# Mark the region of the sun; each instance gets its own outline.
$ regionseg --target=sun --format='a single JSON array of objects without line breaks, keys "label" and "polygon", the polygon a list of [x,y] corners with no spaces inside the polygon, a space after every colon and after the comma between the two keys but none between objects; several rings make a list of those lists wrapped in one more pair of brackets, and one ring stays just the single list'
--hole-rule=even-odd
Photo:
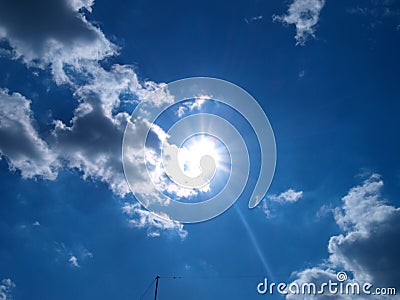
[{"label": "sun", "polygon": [[178,160],[179,165],[182,171],[188,176],[193,178],[199,176],[202,172],[200,165],[201,159],[208,156],[214,160],[216,166],[218,166],[221,160],[221,155],[220,151],[217,146],[218,141],[215,137],[208,135],[197,135],[199,136],[194,136],[185,141],[179,151]]}]

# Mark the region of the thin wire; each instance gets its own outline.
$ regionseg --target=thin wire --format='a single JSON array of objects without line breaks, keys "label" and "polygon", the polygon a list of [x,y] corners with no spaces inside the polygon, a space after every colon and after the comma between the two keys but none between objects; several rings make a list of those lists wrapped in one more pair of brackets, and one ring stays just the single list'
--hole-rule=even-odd
[{"label": "thin wire", "polygon": [[156,279],[155,277],[150,283],[146,289],[142,294],[139,299],[142,300],[143,298],[152,286],[154,283]]},{"label": "thin wire", "polygon": [[[268,275],[266,274],[251,274],[253,275],[247,274],[249,275],[196,275],[178,276],[174,276],[170,275],[166,276],[160,276],[160,278],[165,279],[173,279],[171,280],[180,279],[214,279],[212,280],[219,279],[240,279],[247,278],[251,279],[256,278],[261,278],[268,277]],[[370,270],[373,271],[395,271],[400,270],[399,268],[374,268]],[[280,273],[279,272],[275,274],[280,274],[284,276],[287,276],[286,272]],[[346,271],[346,273],[353,273],[350,271]]]},{"label": "thin wire", "polygon": [[258,275],[219,275],[211,276],[203,275],[205,276],[200,275],[196,276],[197,275],[181,276],[160,276],[161,279],[234,279],[253,278],[259,278],[266,277],[266,274],[262,274]]}]

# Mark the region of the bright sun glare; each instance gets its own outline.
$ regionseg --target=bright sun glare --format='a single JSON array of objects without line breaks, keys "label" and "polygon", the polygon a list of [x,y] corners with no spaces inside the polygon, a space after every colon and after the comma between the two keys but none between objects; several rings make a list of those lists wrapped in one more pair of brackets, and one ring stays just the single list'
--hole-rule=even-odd
[{"label": "bright sun glare", "polygon": [[202,171],[200,165],[200,161],[202,157],[207,156],[211,156],[214,160],[217,167],[220,160],[220,152],[216,145],[215,138],[208,136],[201,136],[197,137],[194,137],[185,142],[183,146],[179,149],[179,166],[187,176],[194,177],[199,176]]}]

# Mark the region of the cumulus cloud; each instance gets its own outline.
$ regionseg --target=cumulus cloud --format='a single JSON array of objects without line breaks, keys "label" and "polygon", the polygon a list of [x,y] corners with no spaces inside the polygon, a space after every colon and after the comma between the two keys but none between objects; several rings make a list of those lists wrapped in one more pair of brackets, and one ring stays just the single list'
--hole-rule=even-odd
[{"label": "cumulus cloud", "polygon": [[344,270],[353,276],[353,279],[359,282],[370,282],[376,287],[399,287],[400,275],[398,271],[400,267],[400,261],[398,255],[400,244],[398,237],[400,233],[400,209],[389,205],[382,197],[381,192],[383,185],[380,175],[374,173],[361,185],[351,188],[347,195],[342,198],[343,205],[335,210],[335,221],[343,231],[341,235],[333,236],[329,239],[328,250],[330,255],[328,261],[315,268],[307,269],[297,274],[297,280],[304,280],[311,277],[315,280],[319,280],[334,270]]},{"label": "cumulus cloud", "polygon": [[336,265],[352,272],[357,279],[369,280],[377,284],[396,285],[400,282],[400,261],[398,257],[398,252],[400,248],[400,244],[398,237],[400,234],[400,208],[396,208],[387,204],[381,195],[381,190],[383,186],[383,182],[378,174],[374,174],[361,185],[353,188],[349,192],[343,199],[343,204],[341,208],[336,209],[335,216],[336,223],[344,230],[345,234],[334,236],[330,239],[328,249],[331,254],[330,261]]},{"label": "cumulus cloud", "polygon": [[[88,178],[105,182],[116,195],[123,197],[130,191],[124,176],[122,165],[121,148],[124,130],[129,118],[127,109],[131,110],[140,100],[146,102],[145,107],[158,107],[168,100],[168,96],[159,88],[164,86],[150,81],[140,82],[132,66],[116,65],[106,69],[102,67],[100,61],[109,56],[117,54],[117,49],[104,35],[102,31],[86,19],[85,14],[90,13],[93,5],[93,0],[47,0],[36,2],[25,0],[20,1],[0,0],[0,38],[7,41],[13,52],[13,59],[19,59],[31,67],[50,68],[56,84],[65,84],[73,90],[77,105],[72,118],[69,122],[54,120],[54,126],[46,140],[42,139],[35,128],[29,100],[17,93],[11,94],[6,90],[0,90],[0,154],[8,159],[10,169],[19,169],[24,178],[40,177],[55,180],[59,168],[69,168],[78,170],[84,179]],[[137,185],[145,189],[149,181],[137,170],[134,177]],[[154,219],[141,217],[141,225],[145,228],[144,220],[149,220],[149,226],[153,227]],[[144,133],[140,124],[135,124],[138,134]],[[170,230],[171,225],[162,227]]]},{"label": "cumulus cloud", "polygon": [[39,176],[51,180],[57,179],[57,168],[59,165],[56,154],[51,150],[46,142],[41,139],[34,125],[33,114],[30,108],[31,102],[19,93],[10,93],[5,89],[0,89],[0,156],[6,156],[11,170],[20,170],[23,178],[32,178]]},{"label": "cumulus cloud", "polygon": [[99,28],[88,22],[82,10],[90,11],[93,1],[75,0],[53,0],[35,1],[23,0],[19,1],[7,0],[0,0],[0,27],[1,37],[5,38],[13,49],[15,58],[19,58],[27,64],[43,68],[49,66],[57,83],[67,83],[69,79],[64,69],[66,64],[72,65],[78,68],[82,60],[100,60],[106,57],[117,53],[117,48],[105,36]]},{"label": "cumulus cloud", "polygon": [[129,67],[115,66],[109,73],[99,68],[96,72],[96,76],[94,80],[86,85],[80,87],[75,93],[80,101],[69,124],[65,124],[59,120],[54,121],[53,139],[54,147],[65,160],[69,168],[75,168],[82,172],[84,178],[93,178],[107,183],[116,194],[124,196],[129,190],[124,177],[121,160],[121,149],[123,133],[129,116],[126,112],[113,113],[113,109],[118,107],[120,102],[119,96],[123,91],[135,89],[138,83],[136,76]]},{"label": "cumulus cloud", "polygon": [[[53,147],[69,168],[77,169],[82,172],[83,178],[90,178],[101,181],[109,185],[110,189],[118,196],[123,197],[129,192],[129,187],[126,181],[122,164],[121,148],[125,127],[130,117],[125,111],[119,111],[121,102],[120,98],[121,94],[130,95],[131,99],[145,99],[149,106],[158,106],[165,95],[161,94],[153,96],[153,91],[160,86],[150,82],[140,84],[132,68],[128,66],[114,66],[109,72],[94,65],[90,71],[97,76],[88,76],[94,79],[76,90],[75,95],[80,101],[69,124],[66,124],[59,120],[54,121],[55,127],[52,133],[53,139]],[[151,213],[140,208],[138,203],[132,211],[130,223],[137,228],[148,228],[148,236],[158,236],[162,230],[176,230],[182,238],[188,233],[183,230],[183,225],[175,222],[169,222],[155,216]],[[157,194],[154,193],[154,186],[147,174],[152,174],[158,179],[163,178],[156,169],[144,174],[137,168],[134,160],[126,171],[134,178],[131,184],[134,189],[143,193],[157,200]],[[150,124],[144,120],[136,120],[132,139],[145,135],[150,128],[154,138],[158,141],[154,145],[159,145],[166,135],[162,129]],[[133,149],[129,154],[138,159],[144,159],[143,150],[138,144],[138,149]],[[155,166],[159,166],[161,162],[155,162]],[[128,212],[125,205],[124,212]],[[133,103],[137,100],[129,100]]]},{"label": "cumulus cloud", "polygon": [[[333,270],[328,269],[324,270],[317,267],[312,268],[308,269],[298,272],[293,273],[298,278],[292,282],[301,288],[305,286],[307,292],[307,284],[314,283],[316,287],[316,291],[318,291],[322,285],[322,284],[327,283],[330,281],[334,283],[340,283],[337,279],[336,274]],[[305,296],[300,294],[288,294],[285,299],[317,299],[322,300],[326,299],[349,300],[354,299],[354,295],[350,296],[337,294],[335,295],[330,294],[327,292],[324,294],[318,294],[313,292]],[[324,290],[327,291],[327,289]]]},{"label": "cumulus cloud", "polygon": [[10,300],[12,299],[11,294],[12,289],[16,287],[15,283],[9,278],[8,278],[1,280],[0,289],[0,300]]},{"label": "cumulus cloud", "polygon": [[306,42],[309,38],[315,38],[315,28],[319,20],[320,13],[325,4],[325,0],[294,0],[292,4],[289,6],[288,13],[284,15],[279,16],[277,15],[273,15],[273,21],[278,21],[288,25],[294,24],[296,28],[296,36],[295,34],[296,45],[304,46]]}]

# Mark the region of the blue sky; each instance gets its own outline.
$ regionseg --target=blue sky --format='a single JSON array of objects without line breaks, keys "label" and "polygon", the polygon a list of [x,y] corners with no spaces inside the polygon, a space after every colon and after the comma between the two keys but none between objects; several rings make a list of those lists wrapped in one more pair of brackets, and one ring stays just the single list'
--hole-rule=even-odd
[{"label": "blue sky", "polygon": [[[292,295],[259,295],[255,287],[266,277],[277,282],[322,282],[334,278],[337,271],[345,271],[351,280],[368,281],[379,287],[399,286],[400,181],[399,100],[400,6],[395,0],[352,1],[314,0],[266,1],[154,1],[150,3],[143,1],[44,0],[40,2],[0,0],[0,299],[139,299],[156,275],[161,275],[158,299],[302,299]],[[126,184],[121,161],[122,136],[129,116],[136,105],[164,83],[195,76],[209,76],[229,81],[245,89],[256,99],[267,115],[274,131],[277,149],[276,172],[267,195],[256,209],[248,209],[246,194],[223,214],[211,220],[195,224],[183,224],[159,218],[140,206]],[[153,299],[154,282],[142,299]]]}]

